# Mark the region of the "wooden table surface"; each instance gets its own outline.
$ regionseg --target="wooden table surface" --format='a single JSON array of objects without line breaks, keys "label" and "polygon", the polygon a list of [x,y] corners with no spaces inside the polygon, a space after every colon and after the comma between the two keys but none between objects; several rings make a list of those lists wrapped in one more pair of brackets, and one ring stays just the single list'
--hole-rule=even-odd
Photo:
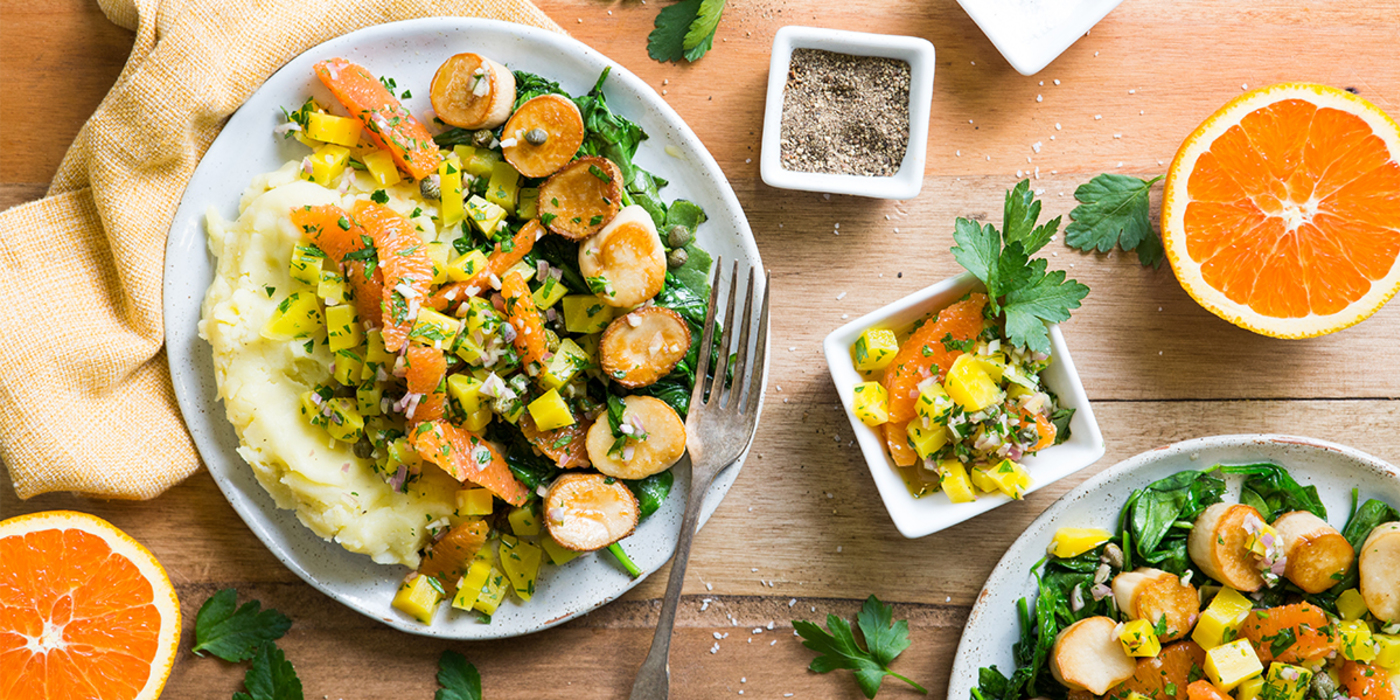
[{"label": "wooden table surface", "polygon": [[[697,538],[671,659],[676,697],[859,698],[849,673],[814,674],[788,620],[852,613],[869,593],[896,604],[896,616],[910,619],[912,644],[896,668],[943,696],[962,625],[983,582],[1002,553],[1035,515],[1082,480],[1133,454],[1182,439],[1225,433],[1283,432],[1334,440],[1400,462],[1399,302],[1354,329],[1311,341],[1280,341],[1257,336],[1220,321],[1187,298],[1168,269],[1143,270],[1131,255],[1085,255],[1052,243],[1051,262],[1093,288],[1083,307],[1063,328],[1108,443],[1101,462],[1028,498],[936,535],[913,541],[899,537],[884,511],[825,369],[819,341],[848,316],[862,314],[959,271],[948,251],[955,216],[1000,219],[1003,192],[1025,171],[1037,171],[1049,216],[1070,211],[1074,187],[1100,172],[1160,175],[1182,139],[1203,119],[1246,87],[1302,79],[1348,88],[1399,116],[1400,64],[1393,57],[1399,33],[1391,2],[1128,0],[1036,77],[1017,75],[953,0],[813,1],[731,0],[712,53],[693,66],[660,65],[646,58],[645,38],[659,5],[601,0],[542,0],[543,7],[575,36],[632,69],[664,94],[716,156],[743,204],[773,280],[772,365],[767,406],[752,455],[727,499]],[[311,698],[428,698],[442,649],[459,649],[481,670],[487,698],[623,697],[650,641],[667,572],[663,570],[619,601],[562,627],[519,639],[488,643],[450,643],[402,634],[352,612],[316,592],[279,564],[247,529],[203,471],[152,502],[122,504],[54,494],[20,502],[0,469],[0,515],[68,507],[102,515],[149,546],[165,564],[182,598],[187,651],[194,612],[209,593],[230,585],[288,613],[296,623],[283,643]],[[914,201],[895,202],[779,191],[762,184],[757,163],[770,47],[775,30],[791,23],[926,37],[937,47],[938,61],[924,190]],[[0,209],[41,197],[69,142],[117,76],[133,39],[86,0],[2,0],[0,15]],[[240,685],[242,669],[182,652],[167,687],[167,698],[227,697]],[[880,697],[910,697],[915,693],[891,681]]]}]

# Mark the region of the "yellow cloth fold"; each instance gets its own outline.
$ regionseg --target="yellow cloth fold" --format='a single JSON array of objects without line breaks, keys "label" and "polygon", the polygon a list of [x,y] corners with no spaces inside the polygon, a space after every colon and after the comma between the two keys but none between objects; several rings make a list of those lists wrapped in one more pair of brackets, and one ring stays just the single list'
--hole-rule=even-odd
[{"label": "yellow cloth fold", "polygon": [[280,66],[314,45],[365,26],[425,16],[476,16],[563,31],[528,0],[302,0],[230,2],[223,0],[99,0],[110,20],[136,32],[132,54],[116,83],[69,149],[44,199],[0,212],[0,405],[0,453],[21,499],[52,491],[71,491],[113,498],[144,499],[154,497],[196,471],[200,462],[177,408],[163,348],[162,277],[167,230],[190,175],[228,117]]}]

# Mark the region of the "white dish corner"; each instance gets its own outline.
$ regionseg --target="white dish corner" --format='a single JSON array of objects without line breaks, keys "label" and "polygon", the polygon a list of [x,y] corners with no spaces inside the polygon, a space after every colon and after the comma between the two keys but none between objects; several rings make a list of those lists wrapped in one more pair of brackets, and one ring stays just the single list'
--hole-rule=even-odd
[{"label": "white dish corner", "polygon": [[1120,4],[1123,0],[1052,0],[1046,3],[1061,14],[1055,18],[1041,18],[1037,21],[1026,21],[1026,25],[1038,25],[1037,31],[1028,32],[1016,26],[1017,19],[1028,20],[1024,3],[1008,2],[1004,0],[956,0],[1015,70],[1026,77],[1036,74],[1066,50]]},{"label": "white dish corner", "polygon": [[[980,284],[969,272],[947,279],[854,320],[829,334],[822,343],[830,373],[863,455],[892,521],[903,536],[912,539],[930,535],[1012,501],[1002,494],[987,494],[970,503],[953,504],[941,493],[916,499],[909,491],[886,452],[879,433],[856,418],[853,408],[853,388],[864,380],[853,365],[850,349],[863,330],[876,327],[898,331],[962,298],[966,293],[980,288]],[[1105,454],[1105,443],[1067,347],[1057,325],[1048,326],[1053,360],[1042,376],[1047,387],[1056,393],[1062,406],[1075,409],[1069,440],[1022,460],[1034,481],[1027,492],[1033,492],[1094,464]]]},{"label": "white dish corner", "polygon": [[[899,200],[913,199],[921,190],[926,157],[935,64],[935,48],[929,41],[918,37],[876,34],[813,27],[787,26],[777,30],[772,50],[766,97],[760,159],[760,175],[765,184],[776,188]],[[782,167],[780,152],[783,93],[794,49],[815,49],[852,55],[891,58],[907,62],[910,66],[909,138],[902,165],[894,175],[885,177],[801,172]]]}]

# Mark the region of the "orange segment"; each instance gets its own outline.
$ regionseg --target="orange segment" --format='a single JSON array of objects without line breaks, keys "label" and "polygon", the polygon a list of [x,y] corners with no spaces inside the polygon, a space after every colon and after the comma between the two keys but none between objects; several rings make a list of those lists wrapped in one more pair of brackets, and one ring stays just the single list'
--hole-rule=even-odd
[{"label": "orange segment", "polygon": [[1385,669],[1349,660],[1342,665],[1339,675],[1342,687],[1348,697],[1366,700],[1400,700],[1395,685],[1391,680],[1391,673]]},{"label": "orange segment", "polygon": [[445,380],[447,369],[446,355],[442,350],[421,345],[415,342],[409,345],[405,355],[405,369],[408,392],[421,394],[422,398],[408,419],[415,422],[435,421],[443,416],[446,401]]},{"label": "orange segment", "polygon": [[342,58],[334,58],[316,64],[314,70],[321,82],[326,85],[352,116],[358,118],[365,126],[364,133],[378,146],[391,154],[399,168],[417,180],[435,172],[442,158],[427,129],[367,70]]},{"label": "orange segment", "polygon": [[[1275,660],[1285,663],[1294,664],[1327,656],[1339,648],[1340,642],[1335,636],[1326,615],[1321,608],[1307,603],[1300,603],[1250,612],[1240,628],[1240,636],[1249,639],[1254,646],[1261,661],[1266,665]],[[1275,657],[1272,652],[1271,642],[1283,629],[1292,629],[1297,641]]]},{"label": "orange segment", "polygon": [[434,266],[423,242],[408,219],[389,207],[362,200],[353,207],[352,215],[374,242],[378,255],[379,267],[383,272],[382,319],[385,348],[396,353],[404,346],[419,309],[427,300],[434,275]]},{"label": "orange segment", "polygon": [[527,410],[519,419],[519,426],[523,435],[534,447],[542,452],[562,468],[588,468],[591,464],[587,451],[587,434],[594,421],[582,416],[575,414],[575,422],[568,426],[548,431],[540,431]]},{"label": "orange segment", "polygon": [[356,312],[368,330],[382,326],[381,300],[383,295],[383,276],[378,267],[367,275],[365,262],[353,259],[346,262],[345,257],[372,244],[372,239],[367,239],[365,231],[340,207],[333,205],[323,205],[314,207],[297,207],[292,209],[290,217],[294,225],[340,266],[350,287]]},{"label": "orange segment", "polygon": [[893,362],[886,371],[882,382],[889,395],[889,423],[906,423],[916,416],[915,404],[918,394],[917,385],[928,377],[940,375],[946,372],[961,352],[945,348],[941,340],[950,333],[955,340],[970,340],[982,331],[983,323],[982,310],[988,300],[985,294],[975,292],[967,299],[958,302],[940,311],[935,322],[926,323],[913,333],[900,347]]},{"label": "orange segment", "polygon": [[1190,681],[1204,676],[1205,650],[1192,640],[1169,644],[1155,657],[1138,659],[1134,677],[1110,690],[1105,696],[1108,700],[1126,700],[1133,691],[1153,700],[1188,700]]},{"label": "orange segment", "polygon": [[16,517],[0,522],[0,623],[0,697],[39,700],[98,697],[116,700],[152,700],[159,696],[175,659],[180,635],[180,607],[166,573],[149,551],[107,522],[90,515],[68,511],[53,511]]},{"label": "orange segment", "polygon": [[459,481],[474,483],[489,490],[497,496],[515,506],[523,505],[529,497],[528,489],[513,475],[501,454],[493,445],[472,432],[458,428],[445,421],[438,420],[422,423],[411,431],[413,446],[422,458],[436,464]]},{"label": "orange segment", "polygon": [[1400,288],[1400,151],[1400,127],[1377,107],[1347,92],[1320,85],[1281,84],[1247,93],[1227,104],[1192,133],[1179,150],[1168,173],[1163,198],[1162,229],[1166,252],[1180,283],[1201,305],[1229,322],[1265,335],[1287,338],[1313,337],[1346,328],[1370,316]]},{"label": "orange segment", "polygon": [[544,367],[546,359],[547,343],[543,321],[534,302],[527,284],[520,273],[509,273],[502,282],[502,294],[508,321],[516,331],[512,342],[528,374],[533,377]]}]

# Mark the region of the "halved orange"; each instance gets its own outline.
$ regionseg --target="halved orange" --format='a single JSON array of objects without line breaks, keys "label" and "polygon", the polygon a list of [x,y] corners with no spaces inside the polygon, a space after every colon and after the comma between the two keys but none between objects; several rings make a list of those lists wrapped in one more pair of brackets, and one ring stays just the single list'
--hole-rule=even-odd
[{"label": "halved orange", "polygon": [[73,511],[52,511],[16,517],[0,522],[0,696],[9,700],[56,700],[60,698],[99,698],[117,700],[152,700],[160,695],[175,659],[181,628],[179,604],[166,572],[147,549],[103,519]]},{"label": "halved orange", "polygon": [[1183,142],[1168,171],[1163,198],[1162,230],[1166,253],[1180,283],[1199,304],[1231,323],[1262,334],[1282,338],[1314,337],[1344,329],[1369,317],[1400,289],[1400,128],[1378,107],[1346,91],[1315,84],[1287,83],[1250,91],[1231,101],[1203,123]]}]

